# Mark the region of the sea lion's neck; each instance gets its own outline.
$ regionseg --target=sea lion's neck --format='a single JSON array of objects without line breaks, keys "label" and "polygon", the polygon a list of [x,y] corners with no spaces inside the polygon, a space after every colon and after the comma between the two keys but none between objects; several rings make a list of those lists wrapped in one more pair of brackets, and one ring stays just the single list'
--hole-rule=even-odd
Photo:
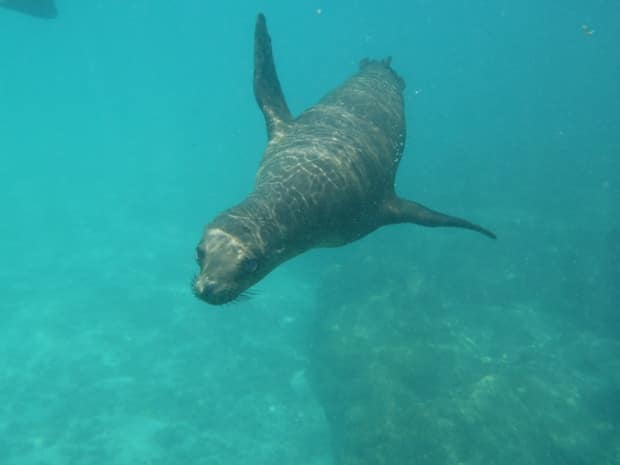
[{"label": "sea lion's neck", "polygon": [[291,238],[294,233],[291,229],[290,214],[286,206],[271,202],[268,196],[252,193],[244,201],[224,212],[211,224],[218,227],[237,237],[246,244],[252,244],[261,255],[276,253],[286,259],[303,252],[307,248],[291,242]]}]

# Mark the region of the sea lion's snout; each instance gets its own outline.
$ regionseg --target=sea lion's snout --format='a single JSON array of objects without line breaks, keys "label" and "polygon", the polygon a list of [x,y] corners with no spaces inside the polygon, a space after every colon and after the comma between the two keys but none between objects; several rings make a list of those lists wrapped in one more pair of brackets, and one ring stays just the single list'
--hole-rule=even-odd
[{"label": "sea lion's snout", "polygon": [[193,290],[195,295],[200,299],[212,305],[220,305],[228,302],[234,299],[234,296],[227,292],[215,283],[206,278],[202,275],[198,274],[193,283]]},{"label": "sea lion's snout", "polygon": [[214,284],[199,280],[198,279],[194,286],[195,291],[197,295],[203,296],[207,296],[213,294],[216,288]]},{"label": "sea lion's snout", "polygon": [[196,248],[196,260],[200,270],[194,279],[192,287],[195,295],[202,300],[213,305],[221,305],[237,300],[253,284],[260,278],[258,259],[239,238],[217,227],[208,227],[201,241]]},{"label": "sea lion's snout", "polygon": [[216,291],[216,287],[215,284],[209,282],[203,279],[202,280],[199,275],[195,280],[193,286],[194,293],[200,298],[202,298],[205,300],[209,300],[209,297],[213,295]]}]

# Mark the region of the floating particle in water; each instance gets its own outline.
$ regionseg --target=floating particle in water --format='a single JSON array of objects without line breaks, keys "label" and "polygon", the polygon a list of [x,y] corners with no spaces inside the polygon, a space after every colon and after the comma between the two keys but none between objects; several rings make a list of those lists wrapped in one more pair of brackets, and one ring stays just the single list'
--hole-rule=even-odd
[{"label": "floating particle in water", "polygon": [[588,24],[582,24],[581,29],[583,33],[589,36],[590,36],[594,35],[595,31],[595,30],[591,28]]}]

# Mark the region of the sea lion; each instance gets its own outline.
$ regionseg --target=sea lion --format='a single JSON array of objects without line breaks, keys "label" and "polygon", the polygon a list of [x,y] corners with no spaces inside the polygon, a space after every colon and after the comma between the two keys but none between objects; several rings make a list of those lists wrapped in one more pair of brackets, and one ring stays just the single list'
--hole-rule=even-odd
[{"label": "sea lion", "polygon": [[2,7],[10,9],[33,16],[46,19],[55,18],[58,13],[53,0],[0,0],[0,7]]},{"label": "sea lion", "polygon": [[289,111],[275,69],[270,39],[263,14],[258,14],[254,39],[254,94],[266,121],[268,142],[257,173],[253,192],[239,204],[221,213],[207,225],[196,249],[196,258],[200,270],[192,282],[195,295],[208,303],[217,305],[232,302],[281,263],[311,248],[339,246],[357,240],[384,225],[399,223],[467,228],[495,239],[493,232],[463,219],[445,215],[396,196],[393,182],[405,143],[405,125],[403,95],[404,82],[391,67],[390,60],[362,60],[359,72],[295,119]]}]

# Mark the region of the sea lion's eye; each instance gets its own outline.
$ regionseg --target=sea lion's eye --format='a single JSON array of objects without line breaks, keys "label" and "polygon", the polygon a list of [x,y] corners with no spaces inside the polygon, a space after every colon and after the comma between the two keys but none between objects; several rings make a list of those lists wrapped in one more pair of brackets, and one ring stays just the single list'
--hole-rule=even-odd
[{"label": "sea lion's eye", "polygon": [[197,247],[195,253],[195,260],[199,263],[204,259],[205,255],[205,251],[199,247]]},{"label": "sea lion's eye", "polygon": [[241,263],[242,270],[247,273],[251,273],[255,271],[258,267],[258,260],[253,258],[248,258]]}]

